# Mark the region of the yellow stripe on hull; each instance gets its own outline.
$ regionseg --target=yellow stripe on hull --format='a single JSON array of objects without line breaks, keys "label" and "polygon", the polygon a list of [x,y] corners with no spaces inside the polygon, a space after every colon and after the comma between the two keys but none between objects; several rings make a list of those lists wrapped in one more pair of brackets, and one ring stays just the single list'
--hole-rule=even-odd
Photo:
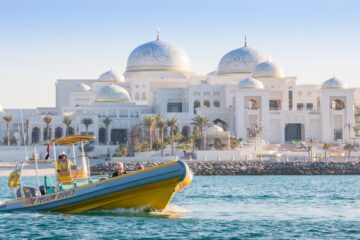
[{"label": "yellow stripe on hull", "polygon": [[168,180],[147,185],[119,192],[114,193],[96,198],[86,201],[63,207],[52,209],[49,211],[65,212],[70,213],[74,213],[92,210],[108,210],[120,208],[148,208],[156,210],[162,210],[166,208],[176,190],[179,183],[179,178],[174,178]]}]

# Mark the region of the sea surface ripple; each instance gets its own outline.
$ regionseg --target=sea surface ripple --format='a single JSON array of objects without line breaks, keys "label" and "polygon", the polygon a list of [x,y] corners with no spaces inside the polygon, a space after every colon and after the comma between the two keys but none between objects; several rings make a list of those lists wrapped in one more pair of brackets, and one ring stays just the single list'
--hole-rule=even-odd
[{"label": "sea surface ripple", "polygon": [[[144,212],[136,210],[122,210],[89,212],[80,214],[8,212],[0,213],[0,235],[2,239],[100,239],[235,239],[360,239],[360,176],[209,176],[203,177],[195,176],[192,184],[182,192],[177,194],[165,212]],[[7,189],[7,178],[1,177],[0,201],[5,201],[13,197],[13,192]],[[23,182],[35,183],[35,179],[31,177],[26,177]]]}]

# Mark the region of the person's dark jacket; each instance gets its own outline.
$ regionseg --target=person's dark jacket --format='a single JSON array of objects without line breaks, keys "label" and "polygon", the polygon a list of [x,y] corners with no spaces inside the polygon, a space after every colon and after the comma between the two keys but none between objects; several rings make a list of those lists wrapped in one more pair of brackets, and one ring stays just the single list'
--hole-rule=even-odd
[{"label": "person's dark jacket", "polygon": [[127,173],[126,172],[125,170],[122,174],[117,173],[119,172],[118,171],[116,171],[110,176],[112,177],[116,177]]}]

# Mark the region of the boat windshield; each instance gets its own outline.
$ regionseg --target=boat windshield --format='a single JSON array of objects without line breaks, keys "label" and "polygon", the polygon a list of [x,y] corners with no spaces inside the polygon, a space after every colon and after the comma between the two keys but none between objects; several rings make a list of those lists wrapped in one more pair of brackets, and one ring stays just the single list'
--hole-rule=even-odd
[{"label": "boat windshield", "polygon": [[[85,148],[87,143],[95,139],[95,136],[83,135],[73,135],[51,140],[46,143],[51,144],[54,150],[54,156],[56,163],[56,167],[57,179],[60,184],[65,185],[70,184],[77,180],[86,179],[90,178],[90,170],[89,161],[85,154]],[[69,154],[64,154],[56,155],[56,149],[65,148],[63,147],[67,148]],[[79,149],[81,154],[77,154],[77,148]]]}]

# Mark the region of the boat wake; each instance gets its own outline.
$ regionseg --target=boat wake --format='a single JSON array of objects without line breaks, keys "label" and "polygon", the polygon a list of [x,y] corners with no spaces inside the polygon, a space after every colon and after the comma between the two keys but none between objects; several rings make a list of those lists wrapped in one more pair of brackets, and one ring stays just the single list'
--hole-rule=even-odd
[{"label": "boat wake", "polygon": [[120,209],[112,210],[90,211],[82,213],[78,213],[81,215],[92,216],[99,216],[122,217],[137,217],[160,218],[166,218],[173,219],[182,218],[184,217],[186,213],[191,212],[186,209],[174,204],[170,204],[165,210],[161,211],[155,211],[148,209],[150,208],[145,207],[141,209]]}]

